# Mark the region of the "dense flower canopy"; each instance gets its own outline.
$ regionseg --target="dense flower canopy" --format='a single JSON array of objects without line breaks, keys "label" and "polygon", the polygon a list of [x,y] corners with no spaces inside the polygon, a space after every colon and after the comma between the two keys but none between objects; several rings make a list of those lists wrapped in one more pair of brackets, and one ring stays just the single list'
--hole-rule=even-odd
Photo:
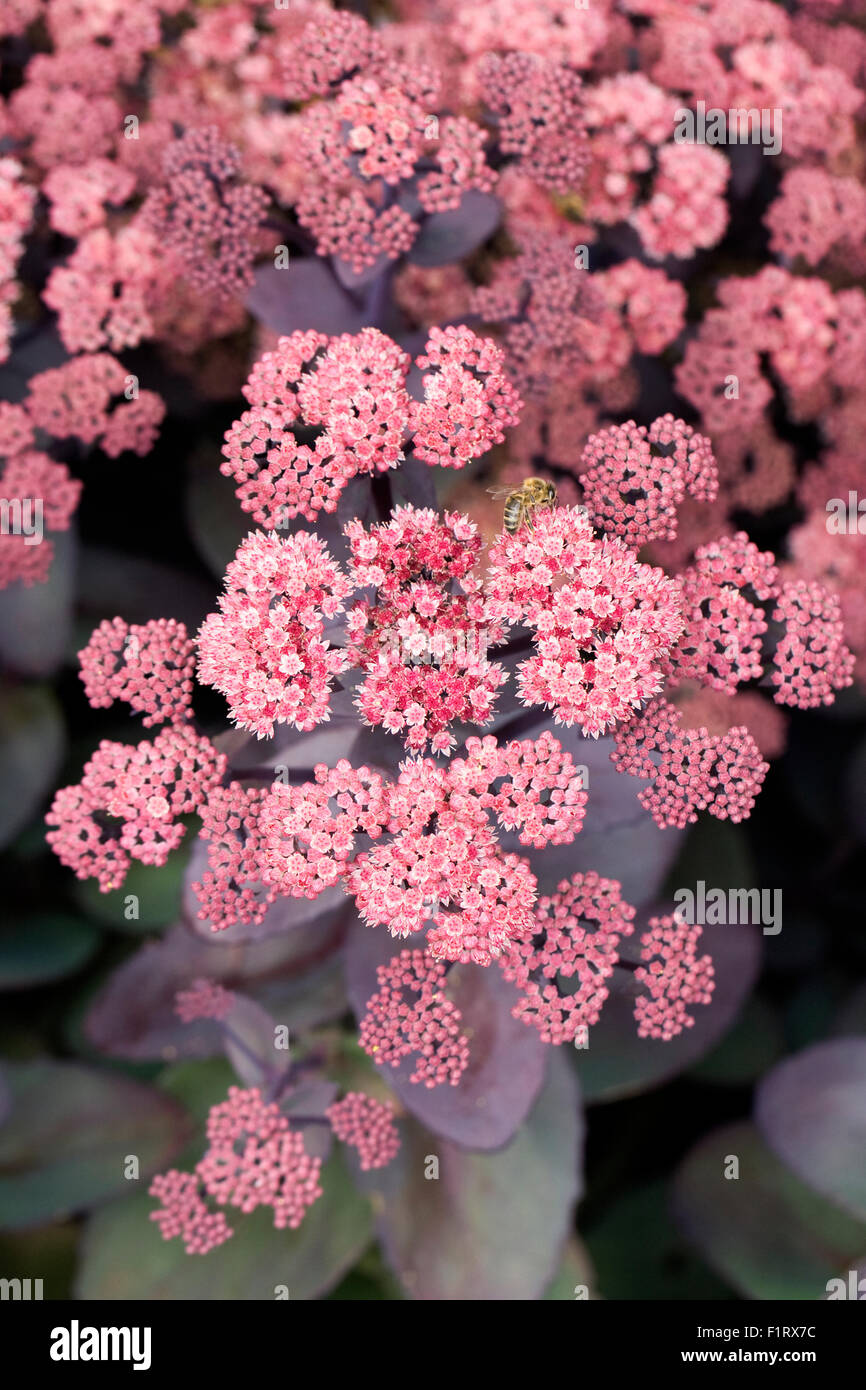
[{"label": "dense flower canopy", "polygon": [[[218,1037],[241,1082],[208,1110],[205,1153],[189,1172],[170,1168],[150,1184],[160,1234],[204,1255],[234,1236],[226,1215],[269,1207],[276,1230],[296,1229],[321,1197],[333,1142],[365,1173],[397,1160],[408,1095],[474,1095],[493,1037],[574,1047],[625,998],[630,1030],[651,1047],[672,1041],[713,1010],[716,970],[701,930],[657,902],[665,873],[633,894],[628,848],[616,878],[591,865],[599,845],[634,830],[641,867],[702,817],[744,822],[803,711],[823,711],[866,674],[863,528],[858,527],[866,370],[866,184],[857,143],[866,73],[865,9],[857,0],[781,5],[768,0],[399,1],[369,18],[327,1],[8,0],[0,14],[0,349],[12,397],[0,404],[0,589],[50,595],[57,550],[73,568],[80,529],[83,598],[63,650],[77,654],[81,705],[139,718],[148,738],[97,735],[70,748],[81,778],[53,794],[46,841],[63,866],[106,896],[188,852],[183,923],[228,964],[174,983],[169,1049]],[[188,526],[194,602],[157,615],[171,584],[94,598],[93,499],[154,490],[168,537]],[[341,951],[360,1045],[336,1043],[349,1006],[308,1004],[284,1066],[266,1006],[295,969],[313,972]],[[710,105],[729,123],[723,141],[681,131]],[[825,525],[829,501],[854,497],[850,535]],[[750,111],[784,118],[784,129],[745,128]],[[249,969],[265,1002],[234,987]]]}]

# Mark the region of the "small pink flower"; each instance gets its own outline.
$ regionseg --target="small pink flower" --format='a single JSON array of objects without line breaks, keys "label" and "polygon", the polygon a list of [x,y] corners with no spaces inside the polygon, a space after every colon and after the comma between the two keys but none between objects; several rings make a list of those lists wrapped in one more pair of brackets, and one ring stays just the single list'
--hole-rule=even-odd
[{"label": "small pink flower", "polygon": [[78,655],[87,699],[94,708],[108,708],[117,698],[128,702],[134,711],[144,713],[143,725],[150,726],[166,721],[181,722],[188,719],[193,690],[194,648],[183,624],[171,619],[152,620],[142,625],[129,625],[119,618],[103,621],[94,631],[87,645]]},{"label": "small pink flower", "polygon": [[233,1009],[235,1001],[235,994],[213,981],[203,977],[194,981],[188,990],[178,992],[175,998],[175,1012],[182,1022],[189,1023],[202,1019],[223,1021]]},{"label": "small pink flower", "polygon": [[647,992],[639,996],[635,1004],[634,1015],[638,1025],[638,1037],[668,1041],[693,1025],[695,1020],[687,1008],[696,1004],[709,1004],[714,990],[714,970],[710,956],[697,957],[696,947],[703,930],[699,925],[687,926],[674,915],[650,918],[649,930],[641,936],[641,960],[646,963],[635,970],[635,980],[646,986]]},{"label": "small pink flower", "polygon": [[836,691],[852,685],[855,658],[845,645],[839,597],[821,584],[799,581],[783,584],[773,615],[774,621],[784,624],[784,632],[775,649],[771,679],[776,688],[774,698],[777,703],[805,709],[833,703]]},{"label": "small pink flower", "polygon": [[[589,872],[561,882],[556,893],[539,900],[532,923],[520,937],[516,938],[499,962],[505,978],[518,986],[521,998],[512,1011],[515,1017],[536,1028],[544,1042],[559,1044],[573,1041],[580,1030],[596,1023],[609,992],[606,984],[618,960],[619,939],[632,934],[635,909],[623,900],[619,883]],[[577,988],[559,989],[557,980],[572,980],[577,976]]]},{"label": "small pink flower", "polygon": [[392,1105],[378,1101],[372,1097],[359,1092],[349,1092],[339,1101],[331,1105],[325,1112],[336,1138],[357,1150],[362,1171],[385,1167],[392,1161],[400,1147],[400,1138],[394,1122],[394,1109]]},{"label": "small pink flower", "polygon": [[414,1056],[416,1066],[409,1080],[430,1088],[447,1083],[457,1085],[470,1060],[467,1038],[460,1033],[461,1014],[454,1004],[444,996],[445,966],[434,961],[421,950],[404,950],[388,964],[377,968],[378,990],[367,1002],[367,1010],[360,1024],[359,1044],[376,1064],[397,1067],[405,1057]]},{"label": "small pink flower", "polygon": [[327,718],[332,679],[345,667],[345,655],[324,639],[324,622],[341,611],[352,585],[331,558],[323,541],[303,531],[287,539],[256,532],[242,542],[225,575],[225,593],[219,600],[219,613],[209,615],[198,634],[199,679],[227,696],[232,721],[260,737],[272,737],[276,723],[289,723],[300,729],[309,729]]},{"label": "small pink flower", "polygon": [[570,725],[577,722],[586,734],[596,736],[631,714],[643,700],[661,690],[661,664],[683,627],[677,585],[658,570],[638,563],[633,554],[617,539],[596,540],[585,513],[562,507],[539,512],[531,531],[524,527],[514,535],[503,535],[491,549],[487,592],[492,613],[514,623],[522,623],[531,629],[537,654],[521,664],[517,678],[521,697],[525,704],[542,704],[553,710],[556,721]]},{"label": "small pink flower", "polygon": [[200,129],[190,129],[167,147],[163,159],[163,182],[151,190],[143,211],[144,224],[180,258],[190,282],[200,290],[212,291],[227,299],[241,294],[253,284],[252,266],[256,250],[256,238],[270,200],[262,189],[240,181],[241,153],[222,139],[215,125]]}]

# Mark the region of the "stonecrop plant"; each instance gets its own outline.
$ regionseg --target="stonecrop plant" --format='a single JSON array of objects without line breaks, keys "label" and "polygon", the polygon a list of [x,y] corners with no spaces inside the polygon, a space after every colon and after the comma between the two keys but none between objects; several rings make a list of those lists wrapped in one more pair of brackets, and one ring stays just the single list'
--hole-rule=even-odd
[{"label": "stonecrop plant", "polygon": [[[196,1160],[150,1175],[151,1221],[190,1255],[209,1256],[263,1206],[279,1232],[310,1222],[340,1146],[364,1191],[371,1172],[401,1163],[411,1118],[469,1150],[499,1150],[521,1129],[556,1051],[603,1050],[606,1011],[626,1009],[639,1047],[664,1048],[714,1012],[724,942],[674,909],[662,888],[685,831],[702,817],[744,822],[785,742],[788,713],[828,706],[866,670],[862,537],[834,548],[823,524],[825,501],[858,486],[866,372],[866,194],[855,144],[866,64],[866,8],[856,0],[783,6],[770,0],[397,1],[366,15],[319,0],[8,0],[0,8],[1,355],[13,363],[18,335],[50,333],[52,347],[0,408],[3,502],[0,585],[38,586],[50,578],[53,534],[73,527],[85,459],[107,454],[118,493],[150,487],[148,457],[185,392],[219,403],[227,428],[199,444],[232,547],[203,622],[106,616],[77,651],[83,696],[96,711],[126,705],[132,733],[101,739],[47,809],[47,842],[65,869],[105,894],[139,894],[140,873],[188,856],[182,936],[144,988],[162,1059],[226,1053],[237,1081],[205,1107]],[[778,151],[736,130],[723,142],[679,139],[677,114],[698,105],[784,114]],[[705,259],[758,218],[764,262]],[[285,962],[296,984],[289,1025],[280,993],[258,987]],[[349,994],[319,1000],[319,972],[339,961]],[[784,505],[798,518],[772,551],[765,540]]]}]

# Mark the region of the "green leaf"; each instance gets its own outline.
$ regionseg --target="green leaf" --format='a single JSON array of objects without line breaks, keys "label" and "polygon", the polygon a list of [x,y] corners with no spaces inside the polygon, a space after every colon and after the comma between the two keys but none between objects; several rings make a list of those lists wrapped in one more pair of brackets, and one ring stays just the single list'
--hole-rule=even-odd
[{"label": "green leaf", "polygon": [[[681,1230],[707,1261],[745,1297],[764,1300],[819,1300],[826,1296],[826,1282],[866,1247],[866,1226],[841,1212],[801,1182],[769,1149],[752,1123],[738,1123],[712,1132],[693,1149],[679,1169],[674,1183],[674,1208]],[[730,1155],[739,1160],[739,1178],[724,1177]]]},{"label": "green leaf", "polygon": [[[102,893],[95,879],[76,881],[73,891],[81,911],[98,922],[124,932],[136,935],[164,927],[177,920],[181,912],[184,873],[188,852],[189,830],[187,840],[169,856],[163,866],[144,865],[137,861],[132,862],[122,885],[112,892]],[[127,918],[127,900],[133,896],[137,899],[138,917]]]},{"label": "green leaf", "polygon": [[0,847],[12,840],[38,810],[42,801],[54,787],[64,754],[65,732],[61,710],[52,692],[46,686],[30,685],[0,690],[0,764],[4,770],[0,791]]},{"label": "green leaf", "polygon": [[595,1273],[588,1251],[583,1243],[576,1237],[571,1237],[567,1243],[558,1272],[542,1296],[545,1301],[561,1300],[580,1301],[588,1301],[582,1290],[586,1289],[589,1301],[599,1296],[594,1293]]},{"label": "green leaf", "polygon": [[55,1224],[26,1231],[0,1234],[0,1267],[5,1278],[42,1279],[42,1297],[46,1300],[65,1300],[69,1298],[76,1265],[79,1231],[76,1223],[71,1221],[60,1225]]},{"label": "green leaf", "polygon": [[143,1192],[97,1212],[87,1225],[75,1296],[87,1300],[274,1300],[277,1287],[286,1286],[290,1300],[314,1300],[339,1282],[369,1244],[373,1228],[369,1204],[354,1188],[338,1154],[322,1169],[323,1196],[311,1207],[297,1231],[275,1230],[270,1209],[260,1209],[246,1216],[226,1207],[226,1216],[235,1233],[231,1239],[205,1256],[187,1256],[180,1240],[164,1241],[149,1214],[157,1204]]},{"label": "green leaf", "polygon": [[[555,1276],[581,1185],[579,1100],[572,1075],[560,1055],[551,1055],[549,1077],[529,1117],[508,1146],[496,1152],[473,1153],[435,1136],[410,1117],[401,1122],[402,1148],[390,1167],[369,1176],[386,1254],[408,1295],[415,1300],[537,1300]],[[438,1178],[426,1177],[432,1156],[438,1160]]]},{"label": "green leaf", "polygon": [[94,928],[76,918],[62,915],[42,915],[24,919],[0,932],[0,989],[21,989],[52,982],[73,974],[94,954],[101,940],[100,935]]},{"label": "green leaf", "polygon": [[681,852],[667,878],[666,890],[671,896],[677,888],[694,888],[698,880],[703,879],[708,888],[747,889],[759,886],[757,872],[743,828],[728,821],[723,821],[703,815],[689,831]]},{"label": "green leaf", "polygon": [[41,1060],[7,1064],[4,1072],[12,1091],[12,1113],[0,1132],[0,1228],[18,1229],[65,1217],[112,1198],[130,1186],[124,1172],[126,1158],[137,1156],[141,1181],[166,1166],[189,1135],[189,1120],[182,1108],[166,1094],[120,1076],[69,1063]]},{"label": "green leaf", "polygon": [[674,1221],[667,1184],[660,1181],[641,1185],[612,1204],[596,1222],[586,1228],[584,1237],[595,1271],[595,1286],[602,1298],[617,1300],[639,1300],[680,1301],[685,1299],[724,1300],[732,1296],[730,1291],[687,1247]]}]

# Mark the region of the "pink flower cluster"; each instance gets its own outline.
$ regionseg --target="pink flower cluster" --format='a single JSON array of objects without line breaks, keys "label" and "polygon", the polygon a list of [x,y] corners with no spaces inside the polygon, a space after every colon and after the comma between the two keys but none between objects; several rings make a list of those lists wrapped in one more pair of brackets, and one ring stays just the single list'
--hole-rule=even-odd
[{"label": "pink flower cluster", "polygon": [[50,204],[49,218],[51,226],[57,231],[67,236],[77,238],[105,224],[108,215],[107,208],[123,205],[134,193],[136,181],[131,171],[105,157],[98,157],[81,164],[58,164],[49,171],[42,184],[42,190]]},{"label": "pink flower cluster", "polygon": [[[504,440],[504,429],[516,421],[521,402],[503,370],[503,352],[489,339],[482,340],[466,328],[431,329],[425,353],[415,360],[422,370],[423,401],[412,401],[405,386],[412,359],[389,338],[374,328],[334,338],[311,332],[281,337],[275,350],[264,354],[253,370],[243,392],[252,405],[227,432],[222,471],[237,480],[240,504],[265,528],[283,527],[298,514],[314,521],[319,511],[333,512],[343,490],[352,477],[396,468],[409,446],[425,462],[460,468]],[[312,443],[300,442],[296,434],[314,432]]]},{"label": "pink flower cluster", "polygon": [[205,1195],[221,1206],[230,1205],[246,1215],[261,1206],[273,1208],[275,1229],[297,1229],[311,1205],[323,1194],[319,1182],[321,1160],[307,1154],[302,1133],[293,1129],[275,1104],[265,1102],[258,1089],[229,1088],[228,1099],[211,1108],[207,1124],[208,1149],[191,1174],[173,1170],[155,1179],[149,1190],[163,1205],[150,1216],[160,1227],[164,1239],[183,1238],[187,1253],[203,1254],[228,1239],[233,1233],[222,1213],[212,1213],[205,1200]]},{"label": "pink flower cluster", "polygon": [[505,429],[517,423],[522,400],[504,372],[504,352],[490,339],[481,339],[465,326],[431,329],[425,352],[416,359],[416,365],[424,370],[423,383],[424,397],[412,410],[413,449],[416,456],[431,465],[460,468],[484,454],[494,445],[504,442]]},{"label": "pink flower cluster", "polygon": [[394,1107],[390,1104],[381,1102],[366,1094],[352,1091],[330,1106],[325,1113],[336,1138],[357,1150],[362,1171],[385,1167],[393,1160],[400,1147],[400,1138],[394,1122]]},{"label": "pink flower cluster", "polygon": [[17,265],[23,250],[23,240],[32,223],[36,197],[34,188],[24,180],[22,166],[16,159],[7,156],[0,159],[0,363],[8,358],[13,327],[11,309],[19,293],[16,277]]},{"label": "pink flower cluster", "polygon": [[741,532],[698,548],[694,563],[679,576],[686,622],[682,637],[666,658],[665,668],[674,683],[693,679],[732,696],[740,684],[764,676],[764,640],[769,627],[765,605],[775,599],[772,621],[785,625],[773,648],[771,681],[776,687],[775,702],[805,709],[833,702],[834,692],[851,684],[855,658],[845,644],[838,596],[819,582],[798,580],[782,582],[772,554],[762,551]]},{"label": "pink flower cluster", "polygon": [[468,1040],[460,1031],[462,1017],[459,1010],[444,994],[445,966],[431,959],[424,951],[405,949],[387,964],[377,968],[378,989],[368,1001],[359,1029],[360,1046],[378,1066],[398,1067],[405,1057],[414,1057],[414,1069],[409,1080],[430,1089],[443,1084],[457,1085],[469,1062]]},{"label": "pink flower cluster", "polygon": [[774,621],[784,624],[784,631],[775,649],[771,679],[776,688],[774,698],[779,703],[804,709],[833,704],[835,692],[852,684],[855,658],[845,645],[839,597],[819,583],[798,581],[783,586],[773,613]]},{"label": "pink flower cluster", "polygon": [[208,616],[197,637],[199,681],[217,688],[227,698],[231,720],[261,738],[273,735],[275,724],[288,723],[299,729],[310,729],[327,717],[332,680],[346,665],[344,652],[331,647],[324,635],[324,622],[340,612],[352,585],[332,559],[323,541],[305,531],[287,539],[257,531],[243,541],[226,572],[225,591],[219,600],[219,612]]},{"label": "pink flower cluster", "polygon": [[205,737],[200,737],[187,725],[163,729],[153,741],[130,745],[103,740],[85,768],[81,783],[58,790],[45,821],[51,828],[45,838],[59,858],[79,879],[96,878],[103,893],[119,888],[133,859],[147,865],[162,865],[182,840],[186,829],[180,817],[197,810],[224,775],[226,760]]},{"label": "pink flower cluster", "polygon": [[714,970],[710,956],[697,956],[697,945],[703,930],[699,925],[687,926],[674,915],[650,918],[649,929],[641,938],[641,958],[644,963],[635,970],[635,979],[647,987],[647,993],[637,997],[634,1011],[640,1037],[667,1041],[695,1023],[687,1008],[697,1004],[709,1005],[714,987]]},{"label": "pink flower cluster", "polygon": [[[362,600],[349,610],[347,625],[347,655],[365,674],[355,702],[366,723],[404,734],[407,749],[422,752],[429,741],[433,752],[448,752],[456,743],[449,726],[458,721],[482,725],[492,717],[496,693],[506,676],[502,668],[488,660],[488,648],[504,640],[503,626],[489,618],[480,579],[473,571],[482,543],[476,527],[463,514],[446,512],[441,520],[435,512],[409,506],[395,509],[389,522],[367,529],[359,521],[349,522],[345,529],[351,545],[352,576],[358,589],[376,588],[376,601]],[[452,593],[452,581],[462,592]]]},{"label": "pink flower cluster", "polygon": [[155,1177],[148,1190],[150,1195],[159,1201],[160,1206],[150,1214],[150,1219],[156,1222],[164,1240],[182,1238],[186,1254],[205,1255],[231,1238],[235,1231],[227,1223],[224,1212],[212,1212],[203,1197],[200,1181],[196,1174],[173,1169]]},{"label": "pink flower cluster", "polygon": [[794,419],[812,419],[829,405],[834,389],[845,389],[861,379],[866,363],[866,297],[858,287],[835,292],[818,277],[795,276],[780,267],[768,266],[752,277],[731,277],[721,282],[716,292],[721,308],[708,310],[674,374],[677,390],[701,413],[704,430],[712,436],[736,433],[748,439],[773,396],[772,384],[762,372],[762,355],[784,388]]},{"label": "pink flower cluster", "polygon": [[728,211],[724,196],[730,173],[729,164],[720,151],[700,145],[674,145],[665,145],[658,154],[658,171],[649,200],[634,212],[631,219],[648,255],[659,260],[669,256],[684,258],[692,256],[696,250],[714,246],[722,237],[728,225]]},{"label": "pink flower cluster", "polygon": [[128,624],[120,618],[102,622],[94,631],[86,647],[79,652],[80,674],[88,701],[95,708],[108,708],[117,698],[126,701],[133,710],[144,715],[143,725],[150,726],[167,721],[174,724],[188,719],[194,686],[193,679],[195,661],[194,648],[184,625],[172,619],[152,620],[145,624]]},{"label": "pink flower cluster", "polygon": [[299,220],[315,237],[319,255],[334,255],[359,274],[382,258],[395,259],[412,248],[417,237],[419,216],[457,209],[466,190],[491,191],[497,176],[485,157],[485,131],[466,115],[436,117],[441,84],[433,65],[392,59],[377,36],[359,17],[336,14],[325,21],[313,20],[299,36],[297,51],[288,61],[288,89],[298,101],[317,94],[324,99],[306,106],[297,127],[308,172],[295,206]]},{"label": "pink flower cluster", "polygon": [[846,252],[861,246],[866,238],[866,189],[854,178],[837,176],[819,168],[790,168],[783,177],[779,196],[770,207],[764,219],[771,235],[770,246],[774,253],[794,260],[799,256],[810,266],[815,267],[833,251],[842,259]]},{"label": "pink flower cluster", "polygon": [[619,771],[649,780],[649,785],[639,793],[638,800],[660,827],[673,826],[681,828],[696,821],[698,811],[706,810],[717,819],[738,822],[749,817],[769,766],[762,758],[755,740],[745,726],[734,726],[722,735],[710,734],[706,728],[682,728],[682,712],[663,698],[652,701],[631,723],[618,727],[611,759]]},{"label": "pink flower cluster", "polygon": [[[31,378],[26,406],[33,423],[58,440],[74,436],[85,444],[98,444],[109,457],[116,458],[128,449],[144,457],[152,448],[166,410],[162,399],[155,392],[139,389],[137,377],[128,374],[115,358],[106,353],[80,354],[59,367],[40,372]],[[109,413],[114,396],[125,396]]]},{"label": "pink flower cluster", "polygon": [[[605,308],[602,292],[596,288],[591,277],[574,269],[574,233],[566,230],[547,230],[520,218],[514,229],[519,255],[497,262],[490,283],[475,290],[470,307],[486,321],[504,323],[508,368],[521,393],[532,400],[544,396],[555,379],[586,373],[588,363],[598,356],[599,321]],[[615,354],[606,339],[613,334],[616,343],[615,370],[620,369],[630,353],[626,334],[616,334],[620,316],[613,314],[602,339],[607,360]]]},{"label": "pink flower cluster", "polygon": [[257,248],[256,237],[270,201],[263,190],[240,180],[241,151],[224,141],[215,125],[199,129],[190,129],[166,149],[163,159],[163,183],[150,191],[143,213],[145,223],[181,260],[190,281],[196,288],[230,298],[249,288],[253,282],[252,265]]},{"label": "pink flower cluster", "polygon": [[7,412],[0,419],[0,431],[7,436],[0,451],[11,454],[4,466],[0,480],[0,507],[4,514],[4,523],[0,533],[0,590],[18,580],[27,587],[47,580],[53,556],[53,543],[44,536],[43,530],[63,531],[68,529],[80,497],[82,483],[71,477],[65,465],[52,461],[45,453],[27,449],[18,453],[18,446],[28,440],[31,432],[19,407],[7,405]]},{"label": "pink flower cluster", "polygon": [[[591,872],[560,882],[556,893],[540,898],[530,927],[511,943],[499,962],[505,978],[517,986],[521,996],[512,1014],[537,1029],[543,1041],[554,1044],[574,1041],[580,1031],[596,1023],[609,992],[607,983],[617,963],[620,938],[631,935],[635,909],[621,898],[620,884]],[[576,979],[577,987],[562,991],[556,981]]]},{"label": "pink flower cluster", "polygon": [[732,695],[740,683],[759,678],[763,673],[762,638],[768,630],[762,603],[778,594],[778,573],[772,553],[760,551],[743,531],[698,548],[694,563],[680,577],[686,625],[682,636],[668,657],[667,671],[675,681],[693,679]]},{"label": "pink flower cluster", "polygon": [[133,222],[114,236],[106,227],[98,227],[84,235],[66,262],[52,271],[42,297],[47,306],[58,313],[58,331],[69,352],[93,352],[104,347],[113,352],[135,347],[143,340],[154,335],[153,307],[162,290],[153,234]]},{"label": "pink flower cluster", "polygon": [[519,156],[518,168],[543,188],[566,193],[582,184],[589,160],[589,145],[584,118],[582,82],[578,74],[564,64],[553,62],[530,53],[509,52],[503,56],[490,52],[479,63],[477,72],[486,101],[499,118],[499,142],[503,153]]},{"label": "pink flower cluster", "polygon": [[584,471],[579,475],[585,503],[595,525],[609,534],[621,536],[634,549],[659,538],[674,540],[677,529],[677,509],[687,492],[699,501],[713,502],[718,492],[718,472],[710,441],[670,414],[656,419],[649,428],[628,421],[622,426],[612,426],[590,437],[583,454]]},{"label": "pink flower cluster", "polygon": [[683,624],[677,585],[657,569],[641,564],[618,538],[596,539],[586,514],[573,508],[559,508],[539,513],[532,530],[523,527],[516,535],[504,535],[491,547],[487,593],[493,615],[530,627],[537,653],[521,664],[518,675],[520,697],[527,704],[540,704],[552,709],[555,721],[569,725],[577,722],[585,734],[596,736],[632,714],[641,702],[661,690],[662,662],[681,633]]},{"label": "pink flower cluster", "polygon": [[[255,365],[243,392],[251,406],[226,434],[222,472],[238,481],[237,494],[243,508],[262,526],[272,529],[301,514],[312,521],[320,510],[334,511],[341,492],[352,477],[395,468],[403,456],[403,440],[409,424],[410,402],[404,385],[411,359],[377,329],[367,328],[356,336],[344,335],[331,339],[319,333],[296,333],[279,339],[276,349],[266,353]],[[294,431],[316,432],[313,444],[300,443]]]},{"label": "pink flower cluster", "polygon": [[178,992],[175,999],[175,1012],[182,1022],[188,1023],[204,1019],[224,1021],[234,1008],[235,995],[214,981],[204,978],[200,978],[192,982],[189,989]]},{"label": "pink flower cluster", "polygon": [[[432,761],[407,761],[395,782],[386,782],[367,768],[354,769],[343,759],[334,769],[316,768],[316,781],[295,788],[278,782],[270,791],[260,811],[260,833],[266,846],[264,877],[285,895],[313,897],[341,878],[369,926],[385,925],[395,937],[421,932],[433,921],[426,939],[428,949],[437,957],[488,964],[526,923],[534,902],[535,880],[524,861],[514,854],[502,854],[487,816],[491,811],[504,829],[519,832],[521,843],[537,847],[570,842],[581,829],[587,800],[580,772],[552,735],[545,733],[537,740],[513,741],[501,747],[493,737],[468,739],[464,756],[439,769]],[[356,837],[360,834],[379,840],[387,828],[393,839],[356,855]]]},{"label": "pink flower cluster", "polygon": [[261,787],[247,788],[234,781],[227,786],[213,787],[199,812],[202,820],[200,836],[208,842],[208,869],[192,886],[200,905],[199,919],[210,923],[212,931],[221,931],[240,922],[247,925],[260,923],[277,895],[276,888],[261,879],[264,847],[260,832],[260,815],[266,791]]}]

